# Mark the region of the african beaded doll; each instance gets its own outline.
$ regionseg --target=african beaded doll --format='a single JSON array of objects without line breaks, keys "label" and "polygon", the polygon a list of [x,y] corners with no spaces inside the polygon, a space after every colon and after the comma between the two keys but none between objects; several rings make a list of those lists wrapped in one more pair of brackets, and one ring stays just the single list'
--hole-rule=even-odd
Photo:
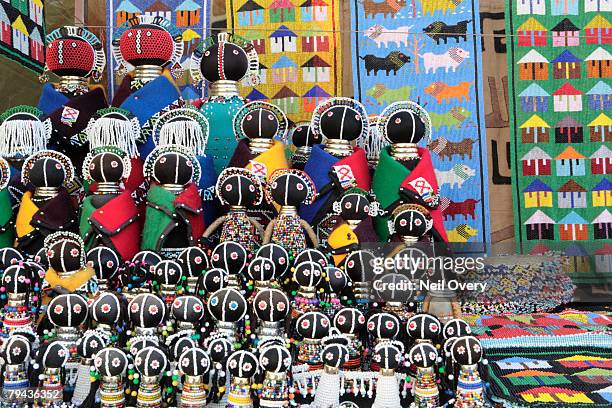
[{"label": "african beaded doll", "polygon": [[403,358],[404,348],[403,344],[398,341],[383,341],[374,347],[374,355],[373,359],[381,369],[376,378],[376,396],[372,408],[398,408],[402,407],[399,390],[399,382],[394,371],[399,368]]},{"label": "african beaded doll", "polygon": [[291,158],[291,167],[296,169],[303,170],[305,165],[309,158],[311,152],[314,145],[320,144],[322,141],[322,134],[313,132],[310,122],[301,122],[296,124],[292,130],[290,135],[292,142],[296,149]]},{"label": "african beaded doll", "polygon": [[185,277],[187,294],[197,295],[196,289],[199,278],[204,275],[206,271],[210,268],[210,262],[207,253],[201,248],[197,246],[190,246],[192,247],[185,248],[179,255],[177,259],[181,265],[183,270],[183,276]]},{"label": "african beaded doll", "polygon": [[76,373],[75,389],[71,401],[78,406],[86,406],[93,403],[95,394],[97,390],[97,384],[90,382],[90,371],[93,364],[93,359],[96,354],[108,345],[109,337],[105,332],[93,330],[88,330],[77,340],[76,345],[78,360],[78,365]]},{"label": "african beaded doll", "polygon": [[234,118],[237,112],[247,101],[239,94],[239,82],[243,81],[254,86],[258,84],[259,61],[257,52],[251,42],[231,33],[220,32],[202,41],[191,56],[190,73],[195,83],[206,80],[209,86],[208,92],[209,97],[199,103],[201,111],[214,126],[211,130],[209,142],[205,152],[214,159],[215,173],[220,174],[222,170],[226,168],[238,142],[234,134]]},{"label": "african beaded doll", "polygon": [[258,292],[253,299],[252,304],[253,315],[256,319],[256,326],[255,333],[256,337],[255,341],[257,345],[266,340],[277,337],[281,337],[285,335],[285,327],[290,308],[290,302],[288,297],[282,290],[273,288],[267,288]]},{"label": "african beaded doll", "polygon": [[0,289],[7,300],[0,312],[0,339],[8,337],[15,331],[26,332],[34,332],[35,328],[34,326],[38,311],[41,282],[43,274],[32,262],[19,261],[4,268],[1,277],[1,284]]},{"label": "african beaded doll", "polygon": [[[296,360],[301,364],[307,364],[310,372],[316,370],[323,368],[323,363],[321,353],[323,346],[321,340],[329,334],[331,324],[329,318],[321,312],[315,311],[308,311],[301,315],[295,322],[295,330],[299,339],[296,345]],[[307,383],[302,385],[305,390],[311,389],[315,386],[312,378],[307,380]]]},{"label": "african beaded doll", "polygon": [[208,301],[207,306],[209,313],[215,321],[215,331],[223,335],[233,342],[238,342],[242,340],[242,331],[247,310],[247,302],[241,292],[232,288],[224,288],[217,291],[211,295]]},{"label": "african beaded doll", "polygon": [[271,338],[258,346],[259,361],[259,365],[264,374],[261,388],[258,392],[259,402],[259,406],[263,408],[268,408],[288,406],[289,402],[289,396],[288,371],[290,369],[292,361],[291,355],[282,338]]},{"label": "african beaded doll", "polygon": [[119,254],[124,262],[129,260],[138,252],[140,245],[141,226],[139,210],[131,192],[122,188],[121,183],[129,177],[131,170],[131,162],[125,153],[119,149],[108,146],[93,149],[85,158],[82,171],[84,179],[95,182],[96,186],[95,191],[82,201],[79,230],[87,250],[101,246],[109,248]]},{"label": "african beaded doll", "polygon": [[45,84],[37,106],[51,122],[54,128],[48,145],[54,150],[57,150],[69,156],[76,163],[80,163],[88,152],[87,139],[82,138],[81,134],[96,111],[108,107],[103,86],[90,84],[90,78],[95,82],[100,82],[106,63],[104,47],[96,35],[85,28],[72,26],[64,26],[54,30],[46,36],[45,68],[42,78],[46,81],[48,71],[60,78],[56,84]]},{"label": "african beaded doll", "polygon": [[29,157],[24,161],[21,173],[22,183],[30,188],[22,196],[16,220],[16,248],[25,253],[33,255],[41,249],[46,237],[58,231],[70,231],[76,229],[78,217],[77,211],[66,188],[74,181],[74,168],[70,159],[61,153],[48,150],[43,150]]},{"label": "african beaded doll", "polygon": [[[373,179],[372,189],[384,210],[390,215],[398,205],[414,203],[423,206],[430,212],[432,221],[432,234],[436,242],[446,242],[447,238],[441,211],[438,207],[439,203],[439,189],[428,149],[416,145],[424,138],[431,141],[431,120],[426,110],[414,102],[406,101],[400,101],[390,105],[381,113],[377,125],[379,133],[391,144],[381,150],[379,160]],[[383,242],[390,235],[388,217],[379,217],[376,221],[376,229]]]},{"label": "african beaded doll", "polygon": [[268,201],[273,202],[280,206],[279,214],[267,225],[264,237],[264,244],[271,242],[277,243],[285,248],[289,254],[295,256],[307,247],[306,235],[308,235],[313,247],[318,247],[318,239],[311,226],[297,214],[297,206],[303,203],[312,202],[317,193],[313,183],[305,172],[294,169],[280,169],[271,174],[266,191]]},{"label": "african beaded doll", "polygon": [[320,301],[317,290],[323,278],[324,273],[321,265],[315,262],[305,261],[295,265],[293,269],[293,279],[298,287],[292,300],[291,317],[295,318],[308,311],[320,311]]},{"label": "african beaded doll", "polygon": [[140,376],[140,380],[138,384],[138,392],[136,400],[136,406],[143,408],[162,408],[163,389],[161,385],[161,378],[166,375],[169,365],[168,356],[160,349],[156,347],[149,346],[140,350],[136,355],[134,361],[134,367]]},{"label": "african beaded doll", "polygon": [[0,248],[12,247],[14,245],[15,233],[15,219],[13,211],[9,186],[11,175],[9,163],[5,159],[0,157]]},{"label": "african beaded doll", "polygon": [[244,350],[238,350],[231,354],[227,360],[227,369],[231,375],[229,392],[227,402],[227,408],[253,408],[253,403],[251,385],[251,379],[257,373],[259,366],[257,357],[251,352]]},{"label": "african beaded doll", "polygon": [[359,309],[351,307],[346,307],[337,311],[333,319],[333,325],[335,329],[345,337],[349,339],[348,350],[349,348],[349,358],[343,366],[343,370],[348,371],[360,371],[362,368],[362,358],[365,347],[364,340],[368,340],[363,335],[363,330],[366,326],[366,320],[364,315]]},{"label": "african beaded doll", "polygon": [[116,252],[107,247],[101,246],[89,250],[86,255],[86,260],[87,266],[93,268],[96,276],[99,291],[109,291],[111,287],[113,287],[112,281],[116,276],[121,265],[120,259]]},{"label": "african beaded doll", "polygon": [[244,274],[249,258],[249,254],[245,248],[239,243],[232,241],[225,241],[217,245],[213,250],[211,254],[211,264],[213,268],[220,268],[227,272],[227,286],[235,289],[242,290],[244,285],[245,278]]},{"label": "african beaded doll", "polygon": [[94,357],[94,366],[100,378],[99,392],[100,396],[100,408],[121,408],[125,407],[125,397],[126,395],[124,383],[126,372],[129,366],[129,361],[127,355],[122,349],[114,347],[107,347],[97,353]]},{"label": "african beaded doll", "polygon": [[208,372],[211,367],[211,360],[208,354],[203,349],[194,347],[184,351],[177,359],[178,365],[177,367],[183,375],[182,386],[182,391],[180,395],[180,407],[191,408],[202,408],[206,407],[207,388],[204,381]]},{"label": "african beaded doll", "polygon": [[254,175],[251,171],[243,168],[231,167],[226,169],[220,174],[215,187],[216,195],[223,205],[229,206],[229,212],[215,220],[204,232],[203,237],[208,239],[221,225],[220,242],[231,241],[240,243],[250,252],[254,251],[261,243],[264,233],[263,228],[259,222],[248,214],[247,208],[261,204],[264,195],[262,185],[259,178]]},{"label": "african beaded doll", "polygon": [[33,346],[37,339],[35,334],[31,333],[21,333],[17,331],[12,333],[10,337],[6,339],[0,347],[0,354],[4,360],[2,379],[2,385],[4,394],[3,399],[0,403],[0,407],[4,408],[24,406],[25,402],[20,393],[29,387],[30,383],[28,375],[30,367],[33,363],[32,359],[33,355]]},{"label": "african beaded doll", "polygon": [[408,354],[408,357],[411,364],[416,367],[416,375],[413,381],[412,391],[414,399],[412,406],[416,408],[427,408],[439,406],[439,390],[434,369],[438,358],[438,353],[436,347],[429,343],[418,343],[411,348]]},{"label": "african beaded doll", "polygon": [[142,293],[135,296],[128,305],[128,316],[132,328],[131,333],[133,337],[145,337],[160,344],[158,329],[161,325],[166,323],[166,306],[163,300],[156,295],[148,293]]},{"label": "african beaded doll", "polygon": [[323,407],[339,407],[341,390],[340,372],[342,367],[349,358],[348,339],[338,335],[332,335],[322,340],[323,347],[321,351],[321,359],[323,363],[323,369],[319,378],[313,402],[314,406]]},{"label": "african beaded doll", "polygon": [[483,397],[484,389],[480,375],[478,365],[482,358],[482,347],[479,340],[472,336],[464,336],[456,338],[451,347],[451,354],[453,361],[459,365],[459,370],[454,406],[461,408],[471,408],[484,407],[485,405]]}]

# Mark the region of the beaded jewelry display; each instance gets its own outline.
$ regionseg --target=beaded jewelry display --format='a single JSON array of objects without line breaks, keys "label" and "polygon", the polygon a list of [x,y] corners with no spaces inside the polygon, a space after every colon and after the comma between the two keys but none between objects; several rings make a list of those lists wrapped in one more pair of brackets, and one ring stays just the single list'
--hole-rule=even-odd
[{"label": "beaded jewelry display", "polygon": [[103,109],[97,111],[95,115],[91,118],[84,132],[86,134],[91,150],[102,147],[111,146],[118,148],[127,153],[130,158],[134,158],[139,156],[137,146],[137,142],[142,142],[141,135],[141,128],[138,119],[128,111],[120,108],[111,107]]},{"label": "beaded jewelry display", "polygon": [[134,71],[134,81],[140,84],[137,88],[161,75],[163,67],[172,67],[181,60],[184,50],[181,31],[168,20],[162,17],[142,14],[127,21],[115,30],[111,46],[113,56],[119,66],[119,70]]},{"label": "beaded jewelry display", "polygon": [[219,176],[215,187],[216,195],[223,205],[229,205],[229,211],[208,227],[203,236],[205,238],[209,237],[222,225],[220,242],[229,241],[239,242],[251,253],[259,245],[264,234],[263,228],[259,222],[247,214],[247,208],[261,204],[264,195],[260,179],[247,169],[231,167],[224,170]]},{"label": "beaded jewelry display", "polygon": [[46,83],[48,70],[61,78],[57,87],[60,92],[76,95],[82,94],[88,91],[87,79],[91,77],[96,82],[100,81],[106,64],[106,60],[103,46],[98,37],[84,27],[64,26],[53,31],[46,36],[45,68],[41,76]]},{"label": "beaded jewelry display", "polygon": [[285,248],[289,254],[295,256],[307,247],[305,233],[308,235],[314,247],[318,247],[318,238],[309,224],[298,216],[296,208],[300,203],[312,203],[316,195],[316,189],[312,181],[305,172],[294,169],[279,169],[271,175],[266,192],[269,202],[273,202],[280,206],[279,215],[268,224],[264,236],[264,244],[271,242],[277,243]]},{"label": "beaded jewelry display", "polygon": [[36,107],[24,105],[19,105],[4,111],[0,116],[0,157],[11,159],[23,159],[47,148],[47,144],[51,136],[52,130],[52,125],[50,119],[42,120],[43,112]]}]

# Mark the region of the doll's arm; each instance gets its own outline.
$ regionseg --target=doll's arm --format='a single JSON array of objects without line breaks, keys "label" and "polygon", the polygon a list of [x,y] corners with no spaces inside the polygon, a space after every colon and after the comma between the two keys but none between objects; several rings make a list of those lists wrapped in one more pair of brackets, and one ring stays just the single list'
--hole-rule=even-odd
[{"label": "doll's arm", "polygon": [[265,233],[263,226],[255,219],[251,217],[247,217],[251,223],[256,229],[259,236],[263,237]]},{"label": "doll's arm", "polygon": [[304,230],[305,230],[309,237],[312,243],[315,248],[319,246],[318,238],[316,234],[312,228],[309,223],[302,219],[300,219],[300,224]]},{"label": "doll's arm", "polygon": [[276,219],[270,221],[267,227],[266,227],[263,239],[263,244],[266,244],[270,242],[272,236],[273,230],[276,224]]},{"label": "doll's arm", "polygon": [[226,217],[225,215],[218,218],[207,228],[202,236],[203,238],[207,238],[224,222],[225,222],[227,215]]}]

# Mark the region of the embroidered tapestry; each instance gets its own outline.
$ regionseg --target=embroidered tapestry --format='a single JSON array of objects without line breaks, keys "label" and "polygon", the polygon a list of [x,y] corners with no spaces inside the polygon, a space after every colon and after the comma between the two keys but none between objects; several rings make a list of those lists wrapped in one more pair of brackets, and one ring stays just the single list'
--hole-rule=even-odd
[{"label": "embroidered tapestry", "polygon": [[44,14],[44,4],[43,0],[5,0],[0,3],[0,23],[1,27],[0,36],[0,53],[28,68],[38,73],[42,73],[45,61],[44,56],[45,31]]},{"label": "embroidered tapestry", "polygon": [[254,88],[246,85],[242,87],[242,95],[251,100],[264,100],[275,104],[285,111],[291,121],[310,121],[313,111],[317,105],[331,96],[342,96],[342,74],[339,66],[341,59],[339,16],[340,0],[227,0],[226,4],[228,29],[238,35],[251,41],[259,54],[260,64],[260,84]]},{"label": "embroidered tapestry", "polygon": [[554,250],[570,248],[572,253],[566,253],[577,258],[604,251],[601,256],[608,258],[607,272],[610,272],[610,254],[604,244],[612,238],[612,215],[609,210],[612,205],[612,120],[610,116],[612,105],[612,56],[610,52],[612,41],[612,27],[610,21],[611,2],[603,0],[514,0],[506,3],[507,33],[513,37],[509,44],[508,59],[511,76],[509,90],[511,107],[513,179],[516,239],[523,251],[531,251],[538,242]]},{"label": "embroidered tapestry", "polygon": [[479,243],[490,242],[485,126],[483,113],[481,46],[479,38],[473,35],[480,33],[479,6],[477,0],[351,0],[353,28],[353,77],[355,97],[364,103],[368,113],[380,113],[389,103],[399,100],[416,100],[429,111],[433,124],[432,159],[439,185],[446,230],[451,241]]},{"label": "embroidered tapestry", "polygon": [[[114,30],[130,19],[141,14],[155,16],[160,16],[172,22],[182,33],[182,39],[184,43],[184,54],[177,65],[169,68],[179,88],[184,99],[189,100],[197,99],[203,96],[201,84],[195,84],[189,73],[189,59],[202,40],[209,36],[210,0],[107,0],[107,25],[108,29],[107,36],[107,56],[112,56],[111,46]],[[113,67],[108,69],[109,94],[113,95],[115,87],[120,84],[122,77],[117,74],[117,65],[113,58],[109,57],[109,62]]]}]

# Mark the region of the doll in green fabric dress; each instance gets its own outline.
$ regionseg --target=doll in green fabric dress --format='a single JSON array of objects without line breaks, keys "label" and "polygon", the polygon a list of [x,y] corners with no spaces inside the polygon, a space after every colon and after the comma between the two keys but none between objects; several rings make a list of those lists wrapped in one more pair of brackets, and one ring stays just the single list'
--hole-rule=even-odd
[{"label": "doll in green fabric dress", "polygon": [[9,191],[8,186],[10,179],[10,167],[8,162],[4,159],[0,157],[0,248],[12,247],[14,243],[14,216],[12,208],[10,192]]}]

